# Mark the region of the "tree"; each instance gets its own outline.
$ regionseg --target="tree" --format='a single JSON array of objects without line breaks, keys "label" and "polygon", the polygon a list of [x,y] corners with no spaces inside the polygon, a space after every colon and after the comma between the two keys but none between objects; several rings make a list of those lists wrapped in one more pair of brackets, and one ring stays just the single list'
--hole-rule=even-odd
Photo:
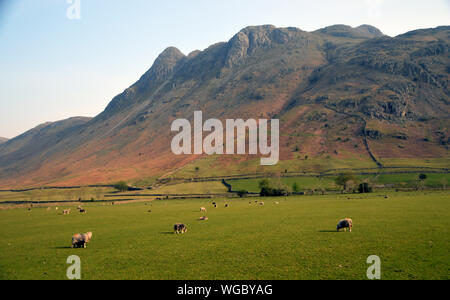
[{"label": "tree", "polygon": [[355,181],[354,176],[351,174],[342,174],[344,175],[340,175],[335,179],[335,183],[339,186],[342,186],[345,191],[347,188],[347,183],[350,181]]},{"label": "tree", "polygon": [[446,187],[448,182],[446,178],[444,176],[441,180],[441,184],[442,184],[444,190],[446,190]]},{"label": "tree", "polygon": [[259,184],[259,188],[261,189],[265,188],[269,188],[270,186],[269,181],[268,179],[264,179],[260,181]]},{"label": "tree", "polygon": [[290,194],[285,190],[281,189],[263,188],[262,187],[260,194],[261,197],[275,197],[286,196]]},{"label": "tree", "polygon": [[372,193],[373,189],[372,188],[369,184],[370,183],[365,182],[360,184],[358,189],[359,193]]},{"label": "tree", "polygon": [[128,184],[124,181],[121,181],[117,183],[114,186],[114,188],[121,192],[124,192],[129,190],[129,188]]}]

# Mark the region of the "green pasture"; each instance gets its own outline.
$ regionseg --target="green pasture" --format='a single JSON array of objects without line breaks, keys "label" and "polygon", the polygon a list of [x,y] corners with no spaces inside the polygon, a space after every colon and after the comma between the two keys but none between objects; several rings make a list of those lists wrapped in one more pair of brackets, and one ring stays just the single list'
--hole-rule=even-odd
[{"label": "green pasture", "polygon": [[[174,200],[134,203],[118,205],[92,204],[85,206],[88,214],[80,214],[72,207],[72,215],[61,215],[61,209],[33,208],[30,212],[24,208],[0,210],[0,279],[66,279],[67,256],[78,255],[81,259],[81,279],[321,279],[366,279],[367,257],[378,254],[382,263],[382,279],[450,279],[449,267],[450,263],[450,194],[446,192],[409,192],[384,194],[303,196],[276,198],[216,199],[219,208],[213,208],[210,200]],[[86,249],[70,249],[71,235],[93,231],[93,239]],[[336,232],[337,221],[348,216],[354,220],[354,232]],[[183,222],[189,227],[186,235],[173,235],[173,223]],[[199,221],[201,206],[207,207],[209,221]],[[264,201],[265,206],[257,205],[253,201]],[[225,200],[232,206],[225,209]]]}]

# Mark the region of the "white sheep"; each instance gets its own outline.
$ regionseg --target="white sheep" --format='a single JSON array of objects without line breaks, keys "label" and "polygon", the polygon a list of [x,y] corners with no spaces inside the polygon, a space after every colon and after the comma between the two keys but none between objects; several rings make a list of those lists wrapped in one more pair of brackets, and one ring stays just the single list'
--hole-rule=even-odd
[{"label": "white sheep", "polygon": [[87,232],[89,233],[81,234],[75,234],[72,238],[72,248],[86,248],[87,243],[89,243],[92,238],[92,232]]}]

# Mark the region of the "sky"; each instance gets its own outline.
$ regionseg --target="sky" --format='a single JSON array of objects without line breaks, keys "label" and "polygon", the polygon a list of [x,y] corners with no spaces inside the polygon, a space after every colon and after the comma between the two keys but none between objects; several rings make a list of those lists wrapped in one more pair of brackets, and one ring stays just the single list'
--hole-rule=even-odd
[{"label": "sky", "polygon": [[169,46],[175,46],[186,54],[198,49],[202,50],[215,43],[228,40],[242,28],[252,25],[272,24],[278,27],[296,27],[309,31],[336,24],[346,24],[354,27],[363,24],[373,25],[391,37],[412,30],[450,24],[450,0],[317,0],[313,1],[293,0],[170,0],[0,0],[0,137],[12,138],[44,122],[60,120],[75,116],[94,116],[103,111],[112,98],[137,81],[151,66],[158,55]]}]

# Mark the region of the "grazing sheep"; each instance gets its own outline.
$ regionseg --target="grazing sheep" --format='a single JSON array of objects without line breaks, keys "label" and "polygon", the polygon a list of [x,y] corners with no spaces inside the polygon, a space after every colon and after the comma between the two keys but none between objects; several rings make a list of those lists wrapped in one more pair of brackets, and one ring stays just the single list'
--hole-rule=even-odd
[{"label": "grazing sheep", "polygon": [[214,206],[218,205],[214,202],[211,204]]},{"label": "grazing sheep", "polygon": [[92,238],[92,232],[87,232],[89,233],[81,234],[75,234],[72,238],[72,248],[86,248],[87,244],[88,243],[89,243]]},{"label": "grazing sheep", "polygon": [[63,211],[63,215],[69,215],[71,213],[71,209],[68,209]]},{"label": "grazing sheep", "polygon": [[279,202],[275,202],[276,206],[277,205],[281,204]]},{"label": "grazing sheep", "polygon": [[82,206],[78,206],[77,209],[80,210],[82,209]]},{"label": "grazing sheep", "polygon": [[57,207],[55,207],[56,212],[58,210],[60,209]]},{"label": "grazing sheep", "polygon": [[264,206],[266,204],[263,202],[258,203],[262,206]]},{"label": "grazing sheep", "polygon": [[199,220],[204,221],[210,219],[208,217],[204,216],[202,218],[201,216]]},{"label": "grazing sheep", "polygon": [[47,211],[50,211],[52,209],[49,207],[48,206]]},{"label": "grazing sheep", "polygon": [[187,228],[185,224],[178,223],[174,225],[174,233],[177,234],[181,234],[179,233],[183,234],[187,232]]},{"label": "grazing sheep", "polygon": [[84,209],[80,209],[79,212],[83,214],[86,214],[86,210]]},{"label": "grazing sheep", "polygon": [[345,229],[346,232],[348,228],[350,232],[352,231],[353,223],[351,219],[347,218],[340,221],[339,222],[337,226],[337,230],[339,233],[340,229]]},{"label": "grazing sheep", "polygon": [[231,206],[229,204],[225,204],[225,208],[229,208]]},{"label": "grazing sheep", "polygon": [[205,207],[201,207],[200,210],[202,212],[207,212],[206,208]]}]

